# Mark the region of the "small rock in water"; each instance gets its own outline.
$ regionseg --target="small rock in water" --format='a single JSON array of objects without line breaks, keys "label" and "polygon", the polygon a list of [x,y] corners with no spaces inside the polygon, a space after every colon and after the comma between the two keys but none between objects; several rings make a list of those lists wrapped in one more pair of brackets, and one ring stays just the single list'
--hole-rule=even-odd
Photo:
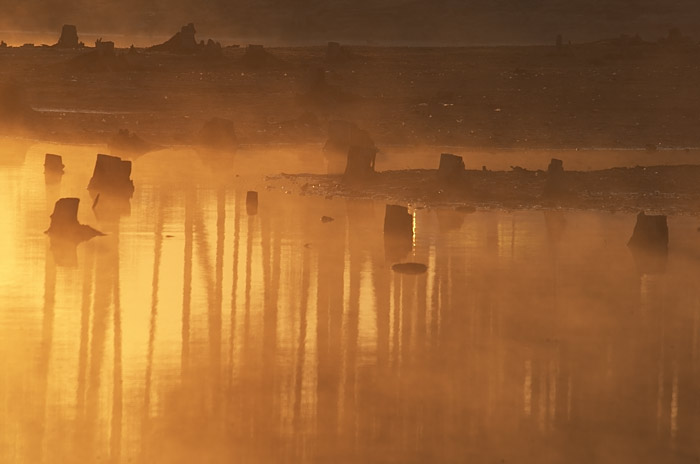
[{"label": "small rock in water", "polygon": [[397,263],[392,266],[392,270],[399,273],[408,274],[421,274],[427,271],[427,266],[423,264],[419,263],[411,262],[405,263]]},{"label": "small rock in water", "polygon": [[322,216],[321,218],[321,222],[324,223],[328,223],[334,221],[334,218],[332,217],[326,216]]}]

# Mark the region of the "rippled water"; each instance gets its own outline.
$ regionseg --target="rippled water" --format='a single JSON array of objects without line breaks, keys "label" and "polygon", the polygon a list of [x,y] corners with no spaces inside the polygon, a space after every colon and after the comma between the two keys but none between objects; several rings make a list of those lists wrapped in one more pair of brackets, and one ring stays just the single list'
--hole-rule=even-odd
[{"label": "rippled water", "polygon": [[[414,212],[415,232],[412,247],[404,257],[385,244],[382,233],[384,203],[296,196],[264,189],[255,176],[234,177],[217,185],[181,181],[186,155],[165,151],[152,160],[145,156],[134,164],[135,194],[124,216],[96,219],[87,188],[96,148],[36,145],[4,153],[0,178],[0,463],[460,462],[696,462],[700,456],[699,290],[700,250],[696,217],[670,217],[671,247],[665,274],[641,274],[626,246],[635,216],[600,212],[487,211],[468,214],[453,211],[420,209]],[[69,250],[51,248],[45,231],[54,202],[61,196],[81,196],[80,220],[108,233]],[[46,151],[63,153],[67,171],[60,185],[45,185],[42,163]],[[427,263],[429,272],[418,276],[394,274],[390,266],[403,259]],[[254,187],[261,193],[258,215],[246,214],[245,190]],[[323,214],[336,220],[322,224]]]}]

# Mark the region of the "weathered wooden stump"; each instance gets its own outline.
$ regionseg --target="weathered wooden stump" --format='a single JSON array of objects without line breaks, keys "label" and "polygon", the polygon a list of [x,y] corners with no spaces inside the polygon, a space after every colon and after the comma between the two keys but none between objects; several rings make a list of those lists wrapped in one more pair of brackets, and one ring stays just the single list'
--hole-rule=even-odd
[{"label": "weathered wooden stump", "polygon": [[462,179],[465,169],[465,165],[462,157],[453,154],[443,153],[440,157],[440,161],[438,171],[438,178],[441,180],[452,182]]},{"label": "weathered wooden stump", "polygon": [[248,191],[246,195],[246,210],[248,215],[256,215],[258,211],[258,192],[254,191]]},{"label": "weathered wooden stump", "polygon": [[566,193],[567,190],[564,178],[564,174],[563,161],[558,159],[552,158],[548,167],[547,173],[547,177],[544,189],[544,196],[555,197]]},{"label": "weathered wooden stump", "polygon": [[385,256],[388,261],[396,261],[400,260],[411,251],[412,247],[413,231],[413,218],[406,207],[395,205],[386,205],[384,225],[384,240]]},{"label": "weathered wooden stump", "polygon": [[387,234],[403,236],[412,236],[413,232],[413,218],[406,207],[397,205],[386,205],[385,212],[384,229],[384,233]]},{"label": "weathered wooden stump", "polygon": [[55,204],[54,210],[51,216],[51,222],[49,228],[45,233],[65,239],[80,241],[89,239],[102,233],[89,226],[80,224],[77,218],[79,204],[80,200],[77,198],[61,198]]},{"label": "weathered wooden stump", "polygon": [[55,45],[55,47],[60,48],[79,48],[80,46],[77,30],[77,27],[74,25],[62,25],[62,31],[60,37],[58,41]]},{"label": "weathered wooden stump", "polygon": [[641,274],[660,274],[665,272],[668,255],[668,232],[667,217],[664,215],[647,215],[643,212],[639,212],[632,236],[628,242],[628,246],[632,252],[635,263],[638,270]]},{"label": "weathered wooden stump", "polygon": [[353,146],[348,150],[346,168],[344,174],[344,180],[357,180],[366,179],[374,173],[376,154],[376,150],[364,147]]},{"label": "weathered wooden stump", "polygon": [[64,165],[62,162],[62,157],[59,155],[47,153],[45,154],[44,171],[47,174],[64,174]]},{"label": "weathered wooden stump", "polygon": [[413,275],[423,274],[427,271],[427,267],[425,264],[413,262],[407,262],[405,263],[397,263],[392,266],[392,270],[398,273]]},{"label": "weathered wooden stump", "polygon": [[99,192],[107,192],[113,194],[128,195],[129,197],[133,194],[134,188],[133,182],[130,178],[131,170],[131,161],[123,160],[118,157],[102,154],[98,154],[93,174],[88,186],[88,190]]},{"label": "weathered wooden stump", "polygon": [[668,233],[667,216],[663,215],[647,215],[641,211],[637,216],[636,222],[632,236],[628,242],[628,247],[658,251],[668,251]]}]

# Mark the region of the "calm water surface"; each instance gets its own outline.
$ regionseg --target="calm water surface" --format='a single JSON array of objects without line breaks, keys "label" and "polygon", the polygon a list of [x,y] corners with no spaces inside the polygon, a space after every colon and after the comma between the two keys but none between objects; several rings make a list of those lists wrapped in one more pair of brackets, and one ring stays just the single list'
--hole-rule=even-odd
[{"label": "calm water surface", "polygon": [[[467,214],[444,210],[416,209],[413,245],[404,255],[385,245],[382,234],[384,202],[300,197],[266,189],[251,176],[232,177],[230,182],[182,181],[184,154],[165,151],[134,163],[135,194],[123,215],[97,219],[86,188],[98,148],[36,145],[5,151],[0,174],[0,463],[74,463],[479,462],[697,462],[700,457],[700,354],[698,350],[700,245],[695,217],[670,217],[671,246],[666,273],[641,274],[626,244],[634,224],[634,215],[599,212],[490,211]],[[52,249],[44,232],[55,201],[62,196],[81,196],[80,220],[108,233],[70,249]],[[67,171],[60,185],[45,185],[42,165],[44,152],[63,153]],[[407,259],[428,264],[428,273],[417,276],[393,274],[391,264]],[[253,186],[260,190],[259,214],[247,215],[244,191]],[[322,224],[321,215],[336,219]]]}]

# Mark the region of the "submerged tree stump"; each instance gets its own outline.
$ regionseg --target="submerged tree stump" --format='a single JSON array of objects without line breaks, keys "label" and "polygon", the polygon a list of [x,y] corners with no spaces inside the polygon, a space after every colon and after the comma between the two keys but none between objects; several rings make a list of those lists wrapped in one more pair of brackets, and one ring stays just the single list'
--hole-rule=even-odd
[{"label": "submerged tree stump", "polygon": [[102,154],[98,154],[93,174],[88,186],[88,190],[99,192],[105,192],[113,194],[126,195],[131,196],[134,190],[134,186],[133,182],[130,178],[131,170],[131,161],[123,160],[118,157]]},{"label": "submerged tree stump", "polygon": [[462,157],[453,154],[443,153],[440,157],[440,161],[438,171],[438,178],[441,180],[453,182],[462,178],[465,170],[465,165]]},{"label": "submerged tree stump", "polygon": [[635,263],[638,270],[641,274],[660,274],[665,273],[668,255],[668,232],[667,217],[664,215],[647,215],[642,211],[638,215],[632,236],[628,242],[628,246],[632,252]]},{"label": "submerged tree stump", "polygon": [[413,231],[413,217],[408,211],[407,207],[396,205],[386,205],[385,212],[384,229],[384,233],[387,234],[412,237]]},{"label": "submerged tree stump", "polygon": [[628,242],[628,247],[648,250],[664,252],[668,250],[668,233],[667,216],[663,215],[647,215],[641,211],[637,216],[636,222],[632,236]]},{"label": "submerged tree stump", "polygon": [[248,191],[246,195],[246,211],[248,215],[256,215],[258,211],[258,192],[254,191]]},{"label": "submerged tree stump", "polygon": [[75,240],[77,241],[86,240],[95,236],[103,234],[89,226],[80,224],[77,217],[80,198],[61,198],[55,204],[54,210],[51,216],[51,222],[49,228],[45,233],[68,240]]},{"label": "submerged tree stump", "polygon": [[547,177],[544,189],[544,195],[550,197],[556,197],[567,193],[566,184],[564,178],[564,174],[563,161],[558,159],[552,158],[548,167],[547,173]]},{"label": "submerged tree stump", "polygon": [[376,150],[365,147],[352,146],[348,151],[346,168],[344,174],[344,180],[359,180],[368,178],[374,173],[376,154]]},{"label": "submerged tree stump", "polygon": [[58,48],[68,48],[72,49],[79,48],[80,44],[76,25],[62,25],[62,31],[60,37],[58,41],[54,46]]},{"label": "submerged tree stump", "polygon": [[385,256],[388,261],[396,261],[401,259],[411,251],[413,239],[413,218],[406,207],[395,205],[386,205],[384,225],[384,240]]},{"label": "submerged tree stump", "polygon": [[44,171],[47,174],[64,174],[64,165],[62,162],[62,157],[59,155],[47,153],[45,154]]}]

